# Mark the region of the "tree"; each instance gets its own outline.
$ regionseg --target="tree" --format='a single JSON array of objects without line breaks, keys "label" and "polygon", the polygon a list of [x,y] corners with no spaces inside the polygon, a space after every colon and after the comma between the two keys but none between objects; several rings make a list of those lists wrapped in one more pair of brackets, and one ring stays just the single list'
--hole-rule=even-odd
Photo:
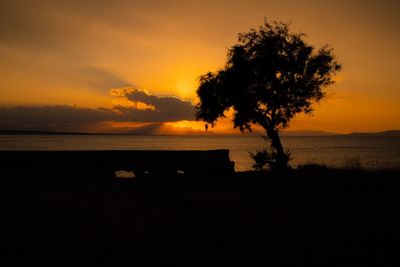
[{"label": "tree", "polygon": [[283,148],[279,134],[279,130],[288,126],[289,121],[299,112],[312,113],[312,103],[320,101],[324,96],[323,89],[334,83],[333,77],[341,68],[330,47],[325,46],[316,51],[313,46],[307,44],[304,39],[307,36],[303,33],[291,33],[287,23],[275,22],[271,24],[266,21],[260,27],[238,35],[238,43],[228,50],[227,62],[224,68],[215,72],[210,72],[200,77],[197,93],[200,100],[196,107],[196,118],[214,126],[219,117],[224,117],[226,111],[233,109],[233,120],[234,128],[238,127],[242,132],[251,130],[252,125],[259,125],[266,131],[266,135],[269,139],[275,156],[275,167],[281,169],[288,167],[288,157]]}]

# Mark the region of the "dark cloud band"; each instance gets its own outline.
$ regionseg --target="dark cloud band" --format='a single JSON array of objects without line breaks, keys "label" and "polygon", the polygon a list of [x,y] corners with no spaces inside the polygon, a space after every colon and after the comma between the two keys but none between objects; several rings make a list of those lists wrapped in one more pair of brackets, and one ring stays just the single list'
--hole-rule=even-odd
[{"label": "dark cloud band", "polygon": [[63,129],[66,127],[71,128],[105,121],[128,122],[171,122],[183,120],[193,120],[194,106],[189,102],[173,97],[158,97],[141,90],[131,88],[113,89],[118,90],[119,96],[125,98],[133,103],[142,103],[154,107],[153,109],[141,109],[130,106],[117,106],[112,109],[102,108],[93,109],[70,106],[24,106],[4,107],[0,108],[0,129],[23,129],[46,130]]}]

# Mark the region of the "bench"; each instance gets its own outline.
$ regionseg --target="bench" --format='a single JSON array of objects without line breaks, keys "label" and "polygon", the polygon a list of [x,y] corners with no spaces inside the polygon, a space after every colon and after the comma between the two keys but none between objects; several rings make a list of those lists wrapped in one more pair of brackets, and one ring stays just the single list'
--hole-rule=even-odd
[{"label": "bench", "polygon": [[180,174],[189,175],[228,175],[234,173],[234,162],[230,161],[229,156],[229,150],[198,150],[194,151],[178,150],[110,150],[104,151],[90,150],[92,151],[85,150],[81,151],[0,151],[0,174],[6,175],[31,173],[40,174],[40,176],[77,176],[82,177],[115,176],[116,171],[128,171],[133,172],[135,176],[167,176]]}]

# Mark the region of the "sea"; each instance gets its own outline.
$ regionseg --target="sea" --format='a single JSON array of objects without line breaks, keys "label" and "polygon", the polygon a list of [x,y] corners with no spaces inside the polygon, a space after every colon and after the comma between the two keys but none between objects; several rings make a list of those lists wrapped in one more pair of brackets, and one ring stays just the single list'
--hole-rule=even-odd
[{"label": "sea", "polygon": [[[107,135],[0,135],[0,150],[132,150],[198,150],[229,149],[231,158],[235,163],[235,171],[244,171],[251,170],[253,162],[249,153],[270,147],[261,136],[254,135],[232,136],[173,136]],[[290,151],[291,157],[290,165],[296,167],[300,165],[313,163],[326,165],[332,167],[341,167],[346,168],[361,167],[367,169],[400,169],[400,137],[387,137],[371,135],[360,136],[346,135],[335,135],[333,136],[282,136],[282,142],[285,149]]]}]

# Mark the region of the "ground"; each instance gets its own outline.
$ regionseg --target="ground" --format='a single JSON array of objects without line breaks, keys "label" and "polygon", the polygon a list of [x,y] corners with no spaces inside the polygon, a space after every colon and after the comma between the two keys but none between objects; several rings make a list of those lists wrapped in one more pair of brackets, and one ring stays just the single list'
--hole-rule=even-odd
[{"label": "ground", "polygon": [[399,173],[394,171],[369,172],[322,169],[298,170],[280,174],[260,173],[240,173],[225,177],[152,177],[130,180],[111,179],[97,183],[92,180],[85,182],[85,177],[55,177],[43,179],[40,175],[14,179],[6,179],[1,189],[2,217],[1,222],[1,255],[0,262],[2,266],[62,265],[75,266],[132,266],[136,265],[153,266],[166,265],[183,266],[282,266],[286,265],[305,266],[386,266],[395,259],[400,233],[400,193]]}]

